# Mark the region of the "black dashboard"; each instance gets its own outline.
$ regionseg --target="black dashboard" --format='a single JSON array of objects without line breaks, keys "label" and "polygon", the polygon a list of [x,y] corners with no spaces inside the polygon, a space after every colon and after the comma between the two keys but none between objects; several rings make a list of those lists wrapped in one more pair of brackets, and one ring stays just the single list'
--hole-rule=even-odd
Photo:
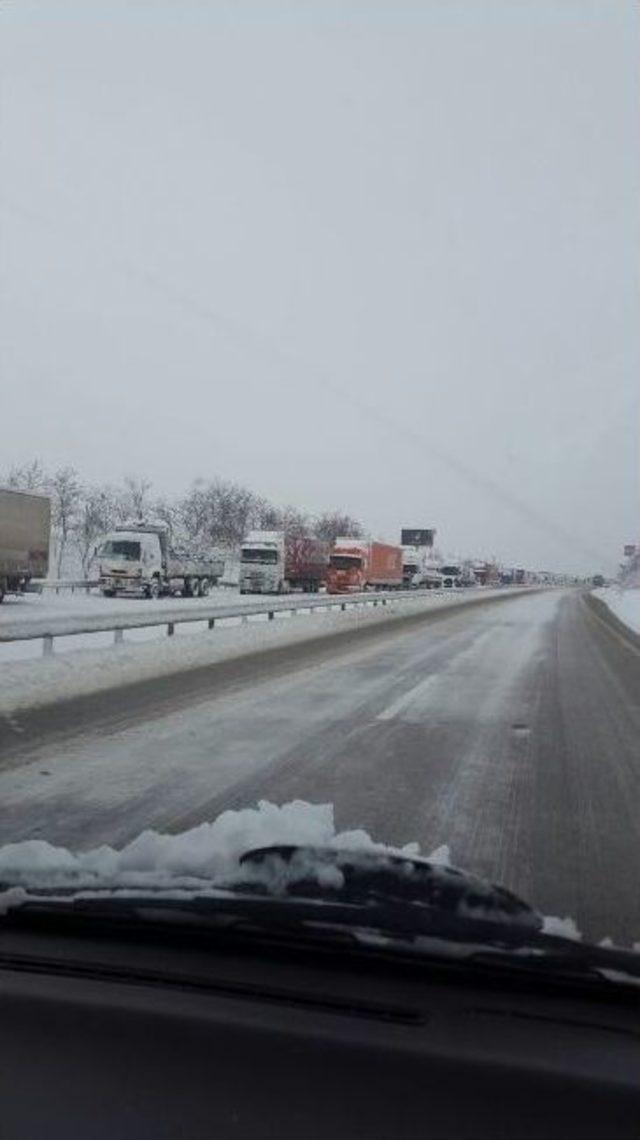
[{"label": "black dashboard", "polygon": [[231,939],[110,937],[9,929],[0,934],[0,1095],[2,1140],[208,1138],[415,1140],[419,1138],[637,1138],[640,1133],[640,1004],[632,991],[603,988],[602,994],[496,977],[489,971],[391,964],[378,956],[294,949]]}]

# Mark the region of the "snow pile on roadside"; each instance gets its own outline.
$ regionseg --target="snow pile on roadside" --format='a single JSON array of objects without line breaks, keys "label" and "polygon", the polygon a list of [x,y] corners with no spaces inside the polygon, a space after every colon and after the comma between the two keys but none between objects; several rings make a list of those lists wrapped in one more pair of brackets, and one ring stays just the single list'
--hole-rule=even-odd
[{"label": "snow pile on roadside", "polygon": [[[249,850],[276,844],[310,845],[361,851],[391,853],[412,857],[419,856],[419,844],[411,843],[399,849],[375,842],[364,829],[336,832],[333,805],[295,801],[279,806],[261,800],[256,808],[226,811],[211,822],[205,822],[181,834],[165,834],[148,829],[120,850],[105,845],[88,851],[75,853],[40,840],[28,840],[0,847],[0,883],[34,890],[133,888],[199,890],[232,883],[239,870],[239,858]],[[433,861],[445,865],[448,849],[439,848]],[[0,908],[12,904],[12,899],[0,894]]]},{"label": "snow pile on roadside", "polygon": [[640,634],[640,588],[605,587],[593,591],[593,595],[603,601],[615,616],[629,628],[633,631]]}]

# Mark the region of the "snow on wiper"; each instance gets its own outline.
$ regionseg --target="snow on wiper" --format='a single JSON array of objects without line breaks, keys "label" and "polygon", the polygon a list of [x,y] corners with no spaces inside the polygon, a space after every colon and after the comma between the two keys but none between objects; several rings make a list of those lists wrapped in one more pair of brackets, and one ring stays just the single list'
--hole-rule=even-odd
[{"label": "snow on wiper", "polygon": [[340,904],[358,911],[361,920],[370,920],[374,913],[385,920],[384,925],[410,932],[441,924],[446,919],[461,926],[478,923],[526,931],[542,931],[543,917],[511,892],[451,866],[434,864],[428,860],[386,852],[281,844],[249,851],[240,858],[240,866],[245,878],[235,875],[234,884],[235,891],[263,891],[268,894]]},{"label": "snow on wiper", "polygon": [[228,920],[234,928],[294,931],[352,940],[371,947],[388,945],[391,952],[425,955],[510,955],[513,964],[539,969],[546,960],[550,969],[589,970],[594,965],[608,980],[640,976],[639,955],[581,943],[571,919],[547,919],[507,890],[451,866],[448,851],[441,847],[424,860],[416,843],[398,849],[375,841],[363,830],[337,832],[332,805],[296,801],[279,806],[261,800],[257,807],[226,811],[213,820],[176,835],[147,830],[120,848],[106,846],[76,852],[35,839],[0,846],[0,914],[13,915],[35,906],[50,914],[56,907],[79,914],[144,915],[144,921],[192,922],[221,928]]}]

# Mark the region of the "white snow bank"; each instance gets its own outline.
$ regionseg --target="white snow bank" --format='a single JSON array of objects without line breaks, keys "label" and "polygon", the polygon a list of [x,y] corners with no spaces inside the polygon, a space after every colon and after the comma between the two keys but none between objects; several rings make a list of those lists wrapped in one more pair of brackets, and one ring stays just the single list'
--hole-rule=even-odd
[{"label": "white snow bank", "polygon": [[123,643],[99,649],[84,649],[35,660],[9,662],[0,665],[0,714],[10,714],[25,709],[212,664],[274,647],[332,635],[350,629],[392,622],[406,615],[434,609],[465,605],[477,596],[452,600],[449,596],[419,595],[416,599],[390,600],[385,607],[355,607],[344,612],[327,609],[321,609],[294,617],[282,616],[271,622],[262,617],[254,617],[246,623],[206,630],[206,622],[198,633],[190,626],[182,627],[190,632],[178,632],[172,637],[163,636],[153,641],[137,643],[126,638]]},{"label": "white snow bank", "polygon": [[603,601],[615,616],[633,631],[640,634],[640,587],[623,589],[619,587],[607,587],[594,590],[593,595]]}]

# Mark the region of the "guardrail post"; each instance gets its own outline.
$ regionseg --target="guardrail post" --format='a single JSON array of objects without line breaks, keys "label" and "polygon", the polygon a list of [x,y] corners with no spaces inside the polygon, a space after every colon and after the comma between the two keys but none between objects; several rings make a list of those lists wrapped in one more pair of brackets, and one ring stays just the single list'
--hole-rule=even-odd
[{"label": "guardrail post", "polygon": [[215,624],[215,618],[209,618],[208,621],[208,629],[211,630],[214,628]]},{"label": "guardrail post", "polygon": [[48,657],[53,655],[53,636],[49,634],[43,635],[43,656]]},{"label": "guardrail post", "polygon": [[175,626],[174,622],[168,622],[167,625],[167,635],[169,636],[173,636],[175,631]]},{"label": "guardrail post", "polygon": [[342,611],[346,611],[347,605],[347,603],[346,602],[342,602],[340,605],[340,610]]},{"label": "guardrail post", "polygon": [[117,627],[114,631],[114,644],[119,644],[123,642],[123,629]]},{"label": "guardrail post", "polygon": [[275,611],[271,610],[269,611],[268,612],[268,620],[270,621],[274,620],[274,612]]}]

